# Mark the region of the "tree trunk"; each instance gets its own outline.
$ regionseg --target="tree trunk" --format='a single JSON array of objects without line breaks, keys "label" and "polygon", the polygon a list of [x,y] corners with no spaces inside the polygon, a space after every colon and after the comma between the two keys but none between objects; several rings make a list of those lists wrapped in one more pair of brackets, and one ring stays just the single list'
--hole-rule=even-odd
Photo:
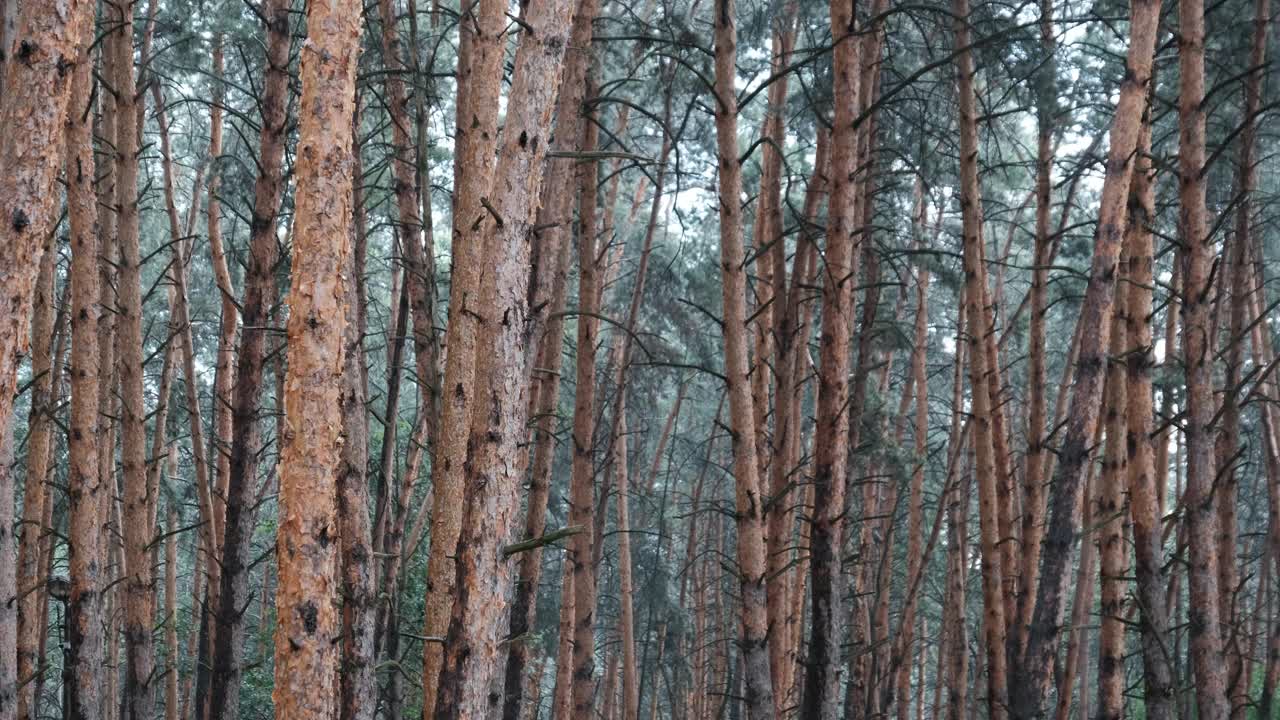
[{"label": "tree trunk", "polygon": [[1107,373],[1104,400],[1105,441],[1100,482],[1094,494],[1094,512],[1092,526],[1096,526],[1099,551],[1100,612],[1097,720],[1121,720],[1124,708],[1125,620],[1122,607],[1127,593],[1128,550],[1125,546],[1125,489],[1128,477],[1126,443],[1128,413],[1125,369],[1121,361],[1127,349],[1127,282],[1123,272],[1129,264],[1123,248],[1116,270],[1118,275],[1107,361]]},{"label": "tree trunk", "polygon": [[1044,539],[1035,607],[1023,657],[1018,661],[1010,707],[1015,720],[1031,720],[1042,717],[1049,688],[1051,659],[1055,656],[1064,609],[1065,595],[1082,498],[1083,479],[1087,470],[1090,440],[1097,425],[1103,387],[1103,365],[1111,331],[1110,322],[1116,284],[1116,266],[1125,226],[1129,187],[1150,75],[1160,4],[1141,0],[1132,4],[1127,68],[1110,132],[1110,142],[1089,281],[1079,315],[1078,367],[1071,395],[1066,431],[1053,479],[1049,505],[1051,513]]},{"label": "tree trunk", "polygon": [[352,121],[362,8],[355,2],[309,3],[306,23],[310,30],[301,57],[302,94],[298,151],[294,254],[288,320],[289,362],[284,388],[285,424],[280,471],[280,516],[277,549],[279,569],[273,701],[278,716],[320,720],[338,716],[339,646],[332,641],[340,635],[338,554],[337,477],[342,466],[341,403],[345,353],[346,274],[350,271],[352,201]]},{"label": "tree trunk", "polygon": [[737,538],[737,570],[741,596],[741,648],[746,708],[752,720],[771,720],[776,716],[769,658],[766,589],[766,548],[753,406],[748,374],[745,258],[740,202],[742,183],[737,140],[738,110],[735,86],[737,49],[736,0],[715,0],[715,114],[718,158],[720,244],[724,321],[725,373],[727,380],[733,444]]},{"label": "tree trunk", "polygon": [[[497,117],[504,44],[504,4],[498,0],[481,0],[463,16],[460,31],[455,152],[453,233],[449,312],[445,343],[446,353],[440,435],[434,444],[432,507],[423,636],[445,637],[455,596],[456,556],[464,503],[464,468],[477,365],[478,316],[489,314],[480,285],[481,268],[486,259],[484,240],[478,229],[488,216],[480,201],[490,193],[497,139]],[[438,643],[426,643],[423,652],[423,717],[430,720],[434,715],[440,675],[444,661],[444,646]]]},{"label": "tree trunk", "polygon": [[988,373],[995,372],[985,337],[989,329],[986,311],[986,274],[982,251],[983,214],[978,169],[978,136],[974,82],[975,71],[970,49],[969,6],[968,0],[954,0],[956,61],[958,82],[960,138],[961,207],[963,219],[963,261],[965,277],[965,313],[967,326],[975,469],[978,484],[982,569],[984,642],[987,656],[988,712],[992,720],[1005,718],[1007,702],[1005,603],[999,542],[1000,538],[998,485],[1001,481],[995,456],[991,412],[992,399]]},{"label": "tree trunk", "polygon": [[[920,266],[917,271],[916,286],[917,307],[914,331],[915,339],[911,360],[912,382],[914,386],[915,402],[914,450],[915,460],[911,480],[908,513],[907,546],[908,578],[917,578],[926,560],[921,548],[923,516],[925,466],[928,461],[928,384],[926,358],[929,343],[928,332],[928,292],[931,276],[928,266]],[[898,720],[910,720],[911,678],[911,658],[918,594],[908,586],[908,594],[900,623],[902,637],[895,646],[897,657],[896,696]],[[921,179],[917,179],[917,201],[919,209],[916,214],[915,231],[917,239],[923,233],[927,211]],[[920,691],[923,696],[923,666],[921,666]],[[921,651],[922,663],[924,647]]]},{"label": "tree trunk", "polygon": [[[596,521],[594,505],[595,364],[600,293],[596,260],[596,162],[582,163],[577,170],[577,194],[579,205],[579,294],[575,364],[575,396],[572,435],[572,459],[569,506],[569,523],[586,529],[573,538],[567,560],[572,563],[574,600],[571,704],[574,717],[587,717],[592,711],[592,680],[595,666],[594,617],[597,590],[594,557],[596,546],[594,528]],[[595,151],[599,131],[592,117],[588,116],[581,125],[582,137],[580,146],[583,151]]]},{"label": "tree trunk", "polygon": [[[547,178],[543,186],[534,261],[532,270],[534,303],[550,302],[545,334],[539,343],[539,361],[532,377],[534,450],[524,537],[537,538],[544,534],[555,452],[555,414],[559,399],[565,305],[574,194],[563,190],[571,184],[576,165],[571,158],[556,157],[548,160]],[[562,152],[580,151],[582,110],[590,52],[590,33],[597,5],[593,2],[575,15],[566,54],[564,76],[557,104],[553,151]],[[519,571],[512,608],[510,637],[526,638],[534,624],[542,556],[541,548],[535,548],[519,557]],[[503,720],[518,720],[525,684],[525,671],[533,642],[529,639],[514,641],[507,659]],[[580,317],[579,324],[590,320]]]},{"label": "tree trunk", "polygon": [[1162,514],[1156,480],[1152,434],[1153,424],[1151,371],[1154,364],[1152,333],[1154,268],[1152,228],[1155,215],[1155,196],[1150,148],[1151,144],[1150,109],[1149,105],[1139,144],[1139,155],[1130,190],[1128,225],[1125,239],[1128,259],[1126,380],[1128,420],[1127,436],[1129,509],[1133,535],[1137,598],[1140,611],[1146,713],[1153,720],[1169,720],[1174,717],[1174,682],[1168,654],[1169,620],[1165,610],[1162,529]]},{"label": "tree trunk", "polygon": [[[54,236],[52,232],[46,236],[35,288],[31,334],[31,371],[33,379],[31,402],[28,424],[26,476],[23,497],[23,510],[19,538],[15,591],[17,595],[16,676],[0,680],[0,687],[6,682],[17,682],[16,717],[20,720],[32,720],[37,712],[34,675],[41,671],[42,659],[38,651],[40,632],[46,620],[39,587],[46,579],[40,578],[45,506],[55,502],[46,490],[54,425],[53,415],[57,399],[52,393],[54,387],[53,340],[57,300],[54,295],[56,255]],[[67,151],[74,153],[75,147],[67,144]],[[13,472],[6,466],[0,473]]]},{"label": "tree trunk", "polygon": [[562,63],[574,9],[569,0],[555,0],[530,7],[522,19],[527,26],[517,51],[502,144],[486,211],[469,230],[470,240],[483,243],[484,257],[493,264],[481,287],[481,311],[477,315],[478,342],[475,388],[484,388],[477,405],[487,410],[472,416],[466,461],[466,490],[462,528],[457,547],[457,598],[451,614],[435,714],[445,719],[499,715],[502,704],[502,671],[506,662],[503,638],[510,621],[508,610],[515,579],[503,548],[514,540],[519,506],[518,492],[524,469],[517,461],[519,446],[527,440],[529,369],[532,360],[524,349],[541,328],[539,310],[528,306],[530,244],[541,187],[553,111],[562,75]]},{"label": "tree trunk", "polygon": [[1021,535],[1021,558],[1018,614],[1013,628],[1017,635],[1017,653],[1023,651],[1032,614],[1038,579],[1041,541],[1044,529],[1044,486],[1046,366],[1045,357],[1048,268],[1051,261],[1050,214],[1052,200],[1053,138],[1058,101],[1057,90],[1056,40],[1053,20],[1054,0],[1040,0],[1040,38],[1043,63],[1036,81],[1037,101],[1037,144],[1035,194],[1036,201],[1035,224],[1028,347],[1027,410],[1027,445],[1023,475]]},{"label": "tree trunk", "polygon": [[[257,176],[241,313],[243,325],[235,373],[229,472],[227,479],[224,532],[211,547],[215,557],[221,558],[220,569],[210,578],[211,602],[216,608],[212,679],[207,720],[238,720],[245,633],[243,612],[250,600],[248,569],[251,559],[258,449],[257,413],[263,382],[263,363],[271,307],[275,304],[277,293],[274,278],[278,242],[276,220],[283,191],[282,163],[288,114],[288,67],[290,47],[289,0],[268,0],[262,11],[267,24],[266,67],[261,100],[262,122]],[[296,244],[299,233],[295,224],[295,256],[300,256]],[[349,125],[349,113],[341,127]]]},{"label": "tree trunk", "polygon": [[[839,711],[841,621],[843,617],[841,555],[851,417],[849,407],[849,349],[854,287],[857,277],[856,233],[860,230],[854,199],[857,187],[852,178],[857,150],[857,130],[854,125],[855,104],[837,102],[831,144],[831,188],[829,200],[827,242],[822,284],[822,311],[813,484],[815,513],[810,525],[810,583],[812,595],[812,621],[801,713],[805,717],[835,720]],[[860,80],[858,40],[854,26],[856,12],[853,3],[831,2],[830,19],[833,37],[837,38],[833,58],[833,92],[840,97],[858,97]]]},{"label": "tree trunk", "polygon": [[[8,170],[0,185],[0,283],[6,290],[8,308],[0,332],[0,442],[12,442],[11,422],[18,366],[30,343],[31,307],[43,252],[56,223],[56,175],[65,140],[61,125],[66,117],[73,73],[66,69],[89,61],[79,53],[86,24],[91,22],[93,4],[80,0],[71,0],[55,7],[40,3],[26,3],[19,14],[14,37],[20,62],[4,63],[3,106],[0,110],[0,165]],[[0,472],[0,496],[8,506],[0,534],[0,651],[5,658],[15,658],[17,642],[16,582],[12,543],[12,476],[7,468]],[[0,665],[0,717],[11,717],[16,709],[17,667],[11,659]]]},{"label": "tree trunk", "polygon": [[123,524],[125,578],[123,587],[126,664],[122,703],[122,720],[142,720],[151,716],[154,704],[153,668],[154,654],[152,638],[154,592],[149,547],[154,534],[149,518],[151,502],[146,466],[146,444],[141,287],[140,220],[138,204],[138,103],[133,64],[133,6],[119,7],[119,37],[113,46],[118,55],[115,81],[117,112],[117,183],[116,187],[117,235],[120,251],[117,286],[117,336],[121,407],[121,448],[124,512],[130,521]]},{"label": "tree trunk", "polygon": [[1189,555],[1188,577],[1190,662],[1194,671],[1198,718],[1202,720],[1224,720],[1231,714],[1222,647],[1218,549],[1216,545],[1215,478],[1213,427],[1215,411],[1210,296],[1215,251],[1206,216],[1205,196],[1204,23],[1203,0],[1179,0],[1179,140],[1178,167],[1180,212],[1179,232],[1183,248],[1183,353],[1186,377],[1186,412],[1184,421],[1187,449],[1187,478],[1183,499]]},{"label": "tree trunk", "polygon": [[362,169],[358,140],[360,113],[357,105],[352,124],[353,167],[351,232],[353,247],[350,264],[344,271],[349,280],[346,285],[344,347],[345,357],[341,403],[343,444],[337,480],[337,510],[342,556],[342,671],[340,675],[340,720],[373,720],[376,704],[376,689],[374,645],[376,594],[366,472],[368,463],[367,372],[363,340],[365,333],[365,233],[361,193]]},{"label": "tree trunk", "polygon": [[64,716],[73,720],[96,720],[100,708],[104,641],[102,625],[105,552],[102,531],[103,506],[111,492],[101,485],[98,465],[99,397],[99,251],[93,141],[92,68],[87,49],[77,55],[70,106],[66,121],[66,161],[67,198],[71,246],[71,300],[72,362],[68,447],[68,556],[70,595],[67,605],[68,650],[64,672],[66,700]]}]

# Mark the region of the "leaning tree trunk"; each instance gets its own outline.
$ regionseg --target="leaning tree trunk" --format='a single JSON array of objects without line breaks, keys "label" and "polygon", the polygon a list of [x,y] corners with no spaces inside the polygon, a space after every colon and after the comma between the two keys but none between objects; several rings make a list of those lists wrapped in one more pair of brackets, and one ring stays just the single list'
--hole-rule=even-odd
[{"label": "leaning tree trunk", "polygon": [[1065,593],[1071,570],[1071,550],[1075,542],[1091,440],[1096,429],[1102,397],[1105,356],[1109,342],[1119,253],[1125,227],[1128,193],[1151,69],[1160,4],[1151,0],[1136,0],[1131,6],[1130,41],[1124,76],[1110,134],[1110,147],[1099,212],[1090,277],[1079,316],[1079,341],[1076,379],[1071,393],[1065,435],[1054,474],[1049,505],[1051,512],[1045,533],[1035,605],[1023,655],[1016,666],[1010,708],[1016,720],[1031,720],[1042,717],[1052,678],[1051,661],[1056,655],[1065,606]]},{"label": "leaning tree trunk", "polygon": [[531,360],[524,348],[541,327],[542,309],[528,306],[530,246],[554,106],[559,88],[573,5],[569,0],[552,0],[527,7],[521,21],[526,25],[516,56],[501,149],[486,212],[473,226],[471,239],[483,242],[484,256],[493,265],[481,288],[483,312],[476,320],[479,331],[475,388],[484,389],[477,406],[487,409],[472,416],[465,467],[467,490],[457,551],[457,598],[451,614],[435,714],[444,719],[498,716],[502,708],[501,686],[505,657],[504,641],[514,576],[504,549],[515,537],[524,467],[517,461],[520,445],[527,441],[529,370]]},{"label": "leaning tree trunk", "polygon": [[775,712],[768,648],[766,584],[766,549],[752,398],[748,375],[745,259],[740,201],[742,181],[737,138],[738,110],[735,86],[737,49],[736,0],[715,0],[715,115],[718,157],[719,209],[722,286],[724,315],[725,374],[727,379],[732,431],[736,504],[738,578],[741,592],[741,647],[746,706],[752,720],[772,720]]},{"label": "leaning tree trunk", "polygon": [[338,716],[339,646],[334,641],[341,633],[338,562],[339,520],[336,507],[337,477],[341,467],[341,404],[345,354],[346,276],[350,269],[352,200],[352,132],[362,7],[352,0],[327,0],[307,4],[308,37],[301,56],[302,95],[297,163],[297,184],[288,334],[289,362],[284,386],[285,421],[280,470],[280,517],[276,552],[279,564],[273,701],[278,717],[327,720]]}]

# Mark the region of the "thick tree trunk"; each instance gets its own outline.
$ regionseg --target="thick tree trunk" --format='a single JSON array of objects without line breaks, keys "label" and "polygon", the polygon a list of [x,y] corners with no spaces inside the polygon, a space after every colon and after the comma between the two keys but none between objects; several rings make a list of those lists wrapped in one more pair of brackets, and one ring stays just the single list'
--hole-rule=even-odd
[{"label": "thick tree trunk", "polygon": [[[564,191],[573,181],[576,163],[569,157],[550,158],[543,190],[532,272],[534,305],[550,302],[545,333],[539,344],[539,359],[532,378],[534,450],[524,537],[537,538],[544,534],[555,452],[555,414],[559,399],[567,277],[575,193]],[[564,75],[557,103],[553,152],[580,151],[582,110],[590,52],[591,28],[598,4],[590,2],[575,14],[566,53]],[[533,627],[542,557],[541,547],[521,554],[512,608],[510,637],[524,638]],[[533,643],[519,640],[512,645],[507,659],[503,719],[518,720],[525,686],[525,671]],[[578,324],[595,320],[581,317]]]},{"label": "thick tree trunk", "polygon": [[[211,577],[209,587],[217,621],[212,627],[214,643],[212,681],[207,720],[238,720],[245,636],[244,611],[250,600],[248,571],[251,560],[259,437],[257,427],[258,403],[261,395],[267,326],[277,294],[274,278],[278,242],[276,220],[283,191],[282,165],[287,119],[290,39],[289,0],[268,0],[262,11],[267,24],[266,67],[261,100],[262,124],[253,212],[241,311],[243,326],[235,371],[229,472],[227,479],[224,532],[211,547],[221,566]],[[341,127],[349,125],[349,113]]]},{"label": "thick tree trunk", "polygon": [[[504,45],[505,4],[497,0],[481,0],[463,16],[460,34],[455,152],[453,236],[449,312],[445,343],[447,349],[439,436],[435,442],[430,538],[423,636],[445,637],[455,596],[456,556],[464,503],[464,483],[467,446],[477,366],[477,318],[490,312],[480,286],[481,266],[486,262],[485,243],[479,228],[489,216],[480,201],[490,193],[497,139],[497,118]],[[433,718],[445,648],[438,642],[423,645],[423,720]]]},{"label": "thick tree trunk", "polygon": [[737,137],[738,111],[735,85],[737,48],[736,0],[715,0],[715,88],[721,265],[724,320],[725,373],[727,380],[733,444],[737,538],[737,568],[741,607],[741,648],[746,708],[752,720],[773,720],[775,709],[769,658],[766,588],[766,548],[753,406],[748,374],[746,298],[746,281],[740,200],[742,184]]},{"label": "thick tree trunk", "polygon": [[[7,311],[0,325],[0,442],[12,442],[11,423],[18,367],[30,341],[32,299],[47,237],[51,235],[56,219],[56,175],[65,141],[61,123],[65,120],[75,64],[89,60],[79,54],[86,26],[91,20],[93,4],[82,0],[71,0],[62,4],[27,3],[20,9],[14,39],[20,61],[3,64],[3,106],[0,110],[0,166],[7,170],[0,184],[0,287],[5,287]],[[17,668],[15,663],[17,642],[16,581],[12,542],[13,475],[6,469],[0,472],[0,496],[7,505],[0,534],[0,644],[0,655],[7,659],[0,667],[0,717],[11,717],[16,710]]]},{"label": "thick tree trunk", "polygon": [[482,285],[475,387],[484,389],[477,406],[487,410],[472,416],[466,461],[466,495],[457,550],[457,598],[451,614],[435,712],[441,718],[496,716],[502,711],[502,673],[506,661],[503,637],[510,624],[509,606],[515,578],[503,548],[514,540],[524,468],[518,461],[519,446],[527,441],[529,370],[532,360],[525,351],[528,341],[541,330],[540,311],[528,305],[530,247],[556,98],[562,76],[562,64],[574,7],[568,0],[552,0],[528,7],[521,20],[527,25],[517,51],[501,150],[486,211],[469,230],[470,240],[483,242],[484,257],[493,264]]},{"label": "thick tree trunk", "polygon": [[277,715],[293,719],[330,719],[338,716],[339,645],[332,641],[341,634],[339,601],[337,479],[341,466],[341,403],[345,354],[346,275],[350,270],[353,167],[351,121],[353,115],[362,13],[359,3],[334,0],[307,4],[308,37],[301,58],[302,95],[297,163],[297,191],[288,331],[289,361],[284,387],[285,423],[280,471],[280,515],[277,549],[279,569],[273,701]]},{"label": "thick tree trunk", "polygon": [[1131,7],[1130,40],[1125,73],[1111,129],[1106,175],[1104,181],[1090,277],[1079,316],[1078,367],[1068,410],[1066,431],[1053,479],[1049,505],[1051,512],[1044,540],[1035,606],[1023,656],[1017,664],[1011,700],[1012,716],[1018,720],[1032,720],[1042,717],[1051,679],[1051,660],[1056,654],[1065,604],[1065,597],[1082,498],[1083,479],[1087,470],[1090,440],[1097,426],[1103,387],[1103,365],[1111,331],[1111,316],[1116,284],[1116,266],[1125,227],[1128,192],[1150,75],[1160,3],[1138,0]]}]

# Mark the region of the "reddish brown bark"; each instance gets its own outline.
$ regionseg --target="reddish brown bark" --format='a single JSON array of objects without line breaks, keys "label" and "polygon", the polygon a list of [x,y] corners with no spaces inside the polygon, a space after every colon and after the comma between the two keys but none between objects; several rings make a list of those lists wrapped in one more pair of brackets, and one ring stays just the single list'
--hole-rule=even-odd
[{"label": "reddish brown bark", "polygon": [[1219,561],[1215,525],[1215,471],[1212,429],[1216,405],[1213,395],[1213,342],[1211,332],[1210,286],[1215,254],[1213,238],[1208,229],[1205,192],[1204,23],[1203,0],[1179,0],[1179,164],[1179,230],[1183,247],[1183,353],[1186,378],[1186,413],[1184,424],[1187,448],[1186,485],[1183,499],[1189,560],[1187,571],[1189,598],[1189,655],[1195,678],[1197,717],[1203,720],[1224,720],[1230,715],[1226,670],[1222,653]]},{"label": "reddish brown bark", "polygon": [[[445,344],[448,349],[444,373],[440,433],[434,444],[433,489],[423,635],[443,638],[448,629],[454,594],[455,560],[461,526],[464,494],[464,465],[476,374],[477,317],[489,312],[481,293],[480,276],[486,249],[480,228],[488,216],[480,201],[490,190],[497,139],[497,116],[504,42],[504,5],[496,0],[482,0],[462,18],[460,42],[455,137],[454,196],[449,313]],[[423,718],[429,720],[434,716],[439,677],[444,661],[444,648],[438,643],[426,643],[423,652]]]},{"label": "reddish brown bark", "polygon": [[1126,372],[1128,423],[1127,429],[1129,510],[1133,537],[1137,596],[1141,622],[1145,712],[1154,720],[1173,718],[1174,677],[1166,650],[1169,640],[1169,621],[1163,597],[1164,581],[1160,494],[1157,488],[1152,436],[1153,423],[1151,370],[1154,364],[1152,337],[1154,263],[1151,225],[1155,211],[1155,196],[1150,155],[1151,131],[1149,116],[1139,142],[1139,155],[1130,191],[1128,225],[1126,236],[1128,263]]},{"label": "reddish brown bark", "polygon": [[742,220],[739,202],[742,185],[737,136],[738,112],[735,84],[737,47],[736,0],[715,0],[715,95],[722,289],[724,316],[725,366],[732,428],[737,534],[737,570],[741,596],[741,648],[746,709],[753,720],[770,720],[776,716],[767,642],[766,561],[762,496],[760,487],[754,411],[748,375],[746,296]]},{"label": "reddish brown bark", "polygon": [[[277,298],[274,276],[278,244],[276,219],[283,190],[282,166],[287,119],[290,36],[288,0],[269,0],[263,9],[267,32],[265,76],[261,101],[262,111],[259,158],[241,312],[243,328],[236,364],[231,413],[232,427],[223,534],[211,547],[220,559],[220,570],[210,578],[211,601],[216,609],[216,622],[213,626],[213,657],[208,719],[237,720],[245,639],[243,609],[250,603],[249,569],[259,451],[258,404],[261,395],[269,313]],[[345,115],[341,128],[349,124],[350,113]]]},{"label": "reddish brown bark", "polygon": [[69,647],[65,674],[68,717],[85,720],[95,717],[101,702],[100,692],[104,641],[102,633],[102,592],[106,579],[103,569],[105,557],[101,528],[102,507],[110,493],[101,485],[96,443],[99,427],[99,304],[97,200],[93,185],[95,174],[91,97],[93,72],[87,51],[80,51],[73,77],[70,110],[66,118],[66,166],[68,215],[70,224],[71,266],[70,271],[72,352],[68,482],[69,516],[68,520],[70,597],[66,606]]},{"label": "reddish brown bark", "polygon": [[[812,596],[812,621],[801,713],[808,717],[833,720],[839,711],[840,624],[843,613],[840,561],[851,421],[848,400],[849,348],[854,286],[857,278],[856,232],[860,229],[854,199],[857,188],[852,179],[857,148],[854,103],[837,103],[831,143],[831,190],[829,200],[827,242],[822,282],[822,311],[813,486],[815,511],[810,526],[810,584]],[[833,57],[833,92],[838,96],[858,98],[860,80],[858,39],[854,32],[855,10],[854,4],[834,1],[829,5],[832,34],[837,39]]]},{"label": "reddish brown bark", "polygon": [[1064,611],[1065,595],[1082,498],[1083,479],[1087,470],[1089,441],[1097,427],[1103,387],[1103,365],[1110,335],[1116,280],[1116,266],[1125,227],[1128,193],[1150,74],[1159,12],[1158,3],[1139,1],[1131,6],[1130,42],[1125,73],[1111,129],[1108,157],[1089,281],[1079,315],[1078,366],[1070,400],[1065,437],[1059,451],[1049,504],[1051,511],[1044,540],[1034,612],[1025,649],[1015,677],[1011,709],[1016,720],[1029,720],[1042,716],[1049,687],[1051,660],[1055,654]]},{"label": "reddish brown bark", "polygon": [[529,370],[532,360],[524,351],[531,337],[542,330],[538,313],[528,305],[530,246],[555,103],[562,77],[562,64],[574,7],[568,0],[553,0],[529,7],[522,18],[527,27],[520,40],[493,189],[485,213],[473,227],[475,239],[484,239],[484,257],[493,265],[481,288],[482,310],[476,319],[480,332],[475,387],[484,389],[476,400],[487,411],[471,417],[466,464],[466,496],[457,550],[456,599],[450,619],[435,714],[442,718],[493,716],[501,712],[500,674],[505,665],[504,635],[509,626],[509,600],[515,578],[503,548],[515,538],[519,505],[518,493],[524,470],[518,447],[527,440]]},{"label": "reddish brown bark", "polygon": [[[15,590],[17,594],[16,675],[0,682],[13,681],[17,683],[16,716],[19,720],[31,720],[36,712],[34,675],[42,665],[38,649],[40,632],[46,621],[40,590],[41,550],[46,506],[50,504],[46,490],[53,436],[54,378],[53,350],[56,303],[54,283],[57,256],[52,232],[45,239],[33,300],[31,336],[31,371],[33,379],[28,425],[26,475],[23,496],[23,510],[19,536]],[[67,152],[74,153],[76,148],[68,143]],[[75,112],[74,107],[68,107],[68,113]]]},{"label": "reddish brown bark", "polygon": [[[559,399],[568,262],[570,257],[574,194],[563,190],[571,183],[576,164],[568,157],[550,158],[537,225],[543,230],[537,234],[532,273],[534,305],[550,302],[545,333],[539,344],[539,360],[532,379],[534,451],[525,529],[526,538],[540,537],[544,532],[555,450],[555,412]],[[566,54],[564,76],[557,103],[553,151],[566,152],[578,151],[582,135],[581,108],[585,93],[592,23],[596,6],[592,4],[575,14]],[[523,637],[533,625],[542,554],[539,547],[520,556],[520,568],[512,608],[511,637]],[[525,684],[524,678],[531,642],[514,642],[507,660],[503,717],[507,720],[518,720]]]},{"label": "reddish brown bark", "polygon": [[297,187],[288,329],[289,361],[284,384],[285,420],[280,471],[280,516],[276,552],[279,564],[273,700],[276,713],[283,717],[321,720],[338,716],[339,645],[333,641],[341,632],[339,604],[337,478],[341,463],[341,401],[345,355],[345,286],[350,269],[353,167],[351,121],[353,117],[362,7],[356,2],[308,3],[307,16],[308,37],[300,56],[302,93],[297,164]]}]

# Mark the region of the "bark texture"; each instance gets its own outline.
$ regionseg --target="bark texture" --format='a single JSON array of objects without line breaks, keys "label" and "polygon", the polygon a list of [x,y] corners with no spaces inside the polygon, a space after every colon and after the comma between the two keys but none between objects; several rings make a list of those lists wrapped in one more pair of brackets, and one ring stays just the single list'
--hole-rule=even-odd
[{"label": "bark texture", "polygon": [[280,473],[280,517],[276,551],[279,563],[273,702],[278,715],[293,719],[328,720],[338,716],[339,645],[334,642],[340,632],[338,553],[337,477],[341,467],[342,423],[340,408],[345,355],[344,345],[346,288],[350,271],[353,157],[350,124],[354,112],[355,84],[361,25],[361,4],[347,0],[318,0],[307,5],[308,36],[301,58],[302,95],[297,166],[298,187],[288,333],[289,361],[284,387],[285,416]]}]

